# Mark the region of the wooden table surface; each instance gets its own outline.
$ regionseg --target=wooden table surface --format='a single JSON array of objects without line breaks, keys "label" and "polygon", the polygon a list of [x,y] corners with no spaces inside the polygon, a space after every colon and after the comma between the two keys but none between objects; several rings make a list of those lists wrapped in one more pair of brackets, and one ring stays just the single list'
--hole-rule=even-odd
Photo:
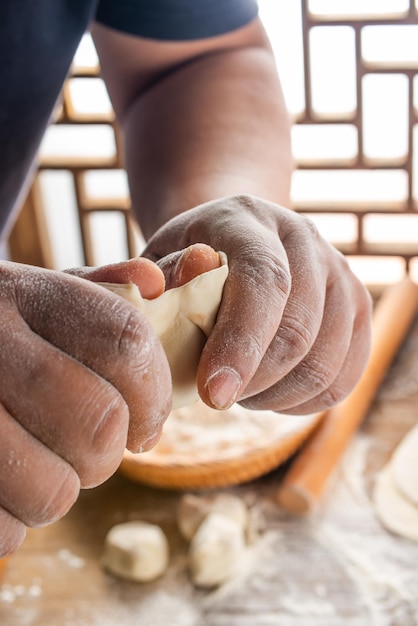
[{"label": "wooden table surface", "polygon": [[[369,494],[374,478],[404,434],[418,422],[418,320],[386,378],[363,427],[352,442],[318,510],[308,518],[294,518],[278,508],[275,502],[275,493],[283,470],[278,470],[260,480],[230,490],[245,498],[260,526],[260,534],[248,550],[239,573],[235,578],[214,591],[196,590],[189,581],[186,568],[186,545],[176,528],[175,513],[181,493],[155,490],[116,476],[99,488],[83,492],[74,508],[63,520],[49,528],[29,532],[24,545],[9,561],[0,589],[0,626],[340,626],[418,626],[418,545],[385,532],[375,517]],[[100,560],[105,534],[114,523],[141,518],[159,524],[168,535],[171,551],[170,568],[162,578],[150,584],[137,584],[119,581],[102,570]]]}]

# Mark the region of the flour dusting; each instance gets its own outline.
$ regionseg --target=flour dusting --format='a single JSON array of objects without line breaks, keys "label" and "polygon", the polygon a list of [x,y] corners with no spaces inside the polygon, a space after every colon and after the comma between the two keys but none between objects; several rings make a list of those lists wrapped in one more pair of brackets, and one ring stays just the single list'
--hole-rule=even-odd
[{"label": "flour dusting", "polygon": [[200,462],[237,457],[246,451],[268,448],[274,443],[315,423],[317,419],[316,415],[291,416],[276,413],[272,411],[253,411],[236,404],[226,411],[214,410],[200,401],[192,405],[172,412],[165,425],[163,435],[155,448],[143,454],[143,458],[149,462],[167,455],[173,455],[177,458],[185,457],[189,460],[194,459]]}]

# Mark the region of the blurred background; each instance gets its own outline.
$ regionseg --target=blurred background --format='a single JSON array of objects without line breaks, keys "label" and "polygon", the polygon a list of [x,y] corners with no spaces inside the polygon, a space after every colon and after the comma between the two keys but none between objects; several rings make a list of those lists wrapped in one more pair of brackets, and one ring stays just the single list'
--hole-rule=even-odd
[{"label": "blurred background", "polygon": [[[354,271],[372,289],[379,290],[382,286],[398,281],[407,271],[418,282],[418,0],[259,0],[260,14],[271,40],[289,111],[293,121],[292,140],[297,169],[293,177],[292,199],[295,210],[308,214],[324,236],[347,255]],[[9,241],[9,252],[11,259],[57,269],[82,265],[99,265],[122,260],[139,254],[143,245],[141,234],[131,215],[127,182],[121,159],[120,139],[104,83],[100,77],[97,57],[90,36],[86,35],[79,46],[53,124],[46,133],[40,151],[37,175]]]}]

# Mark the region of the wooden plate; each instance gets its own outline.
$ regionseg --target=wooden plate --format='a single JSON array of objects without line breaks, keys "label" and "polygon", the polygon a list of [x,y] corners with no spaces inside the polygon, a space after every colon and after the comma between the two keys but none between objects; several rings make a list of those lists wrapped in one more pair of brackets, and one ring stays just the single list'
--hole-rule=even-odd
[{"label": "wooden plate", "polygon": [[267,411],[250,411],[236,404],[226,411],[214,411],[200,401],[192,405],[172,412],[167,420],[162,438],[154,449],[142,454],[125,453],[120,469],[121,473],[134,480],[153,486],[172,489],[193,489],[231,486],[254,479],[276,468],[294,453],[311,433],[321,418],[321,414],[302,416],[290,416]]}]

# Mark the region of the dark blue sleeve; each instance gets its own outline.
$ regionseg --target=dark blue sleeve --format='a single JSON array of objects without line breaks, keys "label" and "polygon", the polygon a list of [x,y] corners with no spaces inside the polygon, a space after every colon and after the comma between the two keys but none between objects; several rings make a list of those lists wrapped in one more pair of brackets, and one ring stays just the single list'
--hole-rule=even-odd
[{"label": "dark blue sleeve", "polygon": [[258,12],[257,0],[100,0],[96,15],[96,20],[105,25],[129,34],[136,35],[146,38],[175,41],[199,39],[223,34],[243,26],[255,18]]}]

